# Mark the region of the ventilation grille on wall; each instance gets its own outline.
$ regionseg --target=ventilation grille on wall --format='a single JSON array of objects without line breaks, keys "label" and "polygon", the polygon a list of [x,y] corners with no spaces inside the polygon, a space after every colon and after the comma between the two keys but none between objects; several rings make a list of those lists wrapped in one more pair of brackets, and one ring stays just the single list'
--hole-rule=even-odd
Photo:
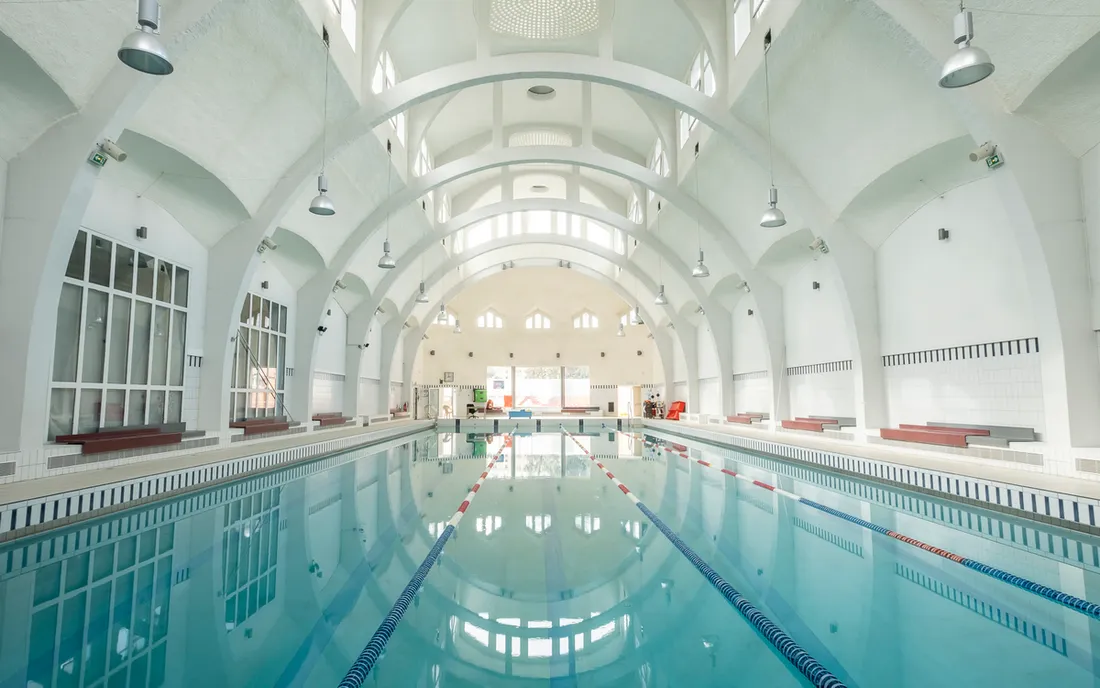
[{"label": "ventilation grille on wall", "polygon": [[553,130],[528,130],[512,133],[508,138],[508,147],[537,146],[554,146],[569,147],[573,146],[572,136],[566,132]]},{"label": "ventilation grille on wall", "polygon": [[331,373],[325,372],[315,371],[314,375],[314,379],[317,380],[339,382],[344,382],[346,378],[345,375]]},{"label": "ventilation grille on wall", "polygon": [[616,389],[620,386],[616,384],[591,384],[590,389],[612,390]]},{"label": "ventilation grille on wall", "polygon": [[894,354],[883,356],[883,365],[887,367],[954,361],[1012,355],[1035,354],[1039,353],[1039,344],[1037,336],[1029,338],[943,348],[914,352]]},{"label": "ventilation grille on wall", "polygon": [[187,363],[188,367],[201,367],[202,363],[202,356],[196,355],[187,355]]},{"label": "ventilation grille on wall", "polygon": [[766,378],[768,377],[768,371],[764,370],[755,371],[733,374],[733,381],[742,381]]},{"label": "ventilation grille on wall", "polygon": [[791,367],[786,369],[787,375],[797,375],[816,374],[843,371],[850,371],[852,368],[852,360],[845,360]]},{"label": "ventilation grille on wall", "polygon": [[471,390],[484,388],[484,385],[460,384],[435,384],[415,383],[415,386],[421,389],[430,389],[449,388],[459,390]]},{"label": "ventilation grille on wall", "polygon": [[489,28],[496,33],[538,40],[556,40],[580,36],[596,29],[600,23],[600,0],[540,0],[536,3],[529,0],[491,0],[489,11]]}]

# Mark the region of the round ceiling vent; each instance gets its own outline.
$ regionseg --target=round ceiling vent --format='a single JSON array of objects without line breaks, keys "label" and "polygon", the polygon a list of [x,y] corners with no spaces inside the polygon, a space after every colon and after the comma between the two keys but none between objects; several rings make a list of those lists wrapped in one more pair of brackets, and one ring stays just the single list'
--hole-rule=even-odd
[{"label": "round ceiling vent", "polygon": [[527,91],[529,97],[538,100],[548,100],[552,98],[556,95],[556,90],[551,86],[544,84],[539,84],[529,87]]},{"label": "round ceiling vent", "polygon": [[559,40],[583,35],[598,28],[600,21],[600,0],[491,0],[489,12],[489,28],[496,33],[536,40]]},{"label": "round ceiling vent", "polygon": [[530,190],[535,193],[539,193],[541,194],[549,192],[549,186],[542,184],[535,184],[530,187]]}]

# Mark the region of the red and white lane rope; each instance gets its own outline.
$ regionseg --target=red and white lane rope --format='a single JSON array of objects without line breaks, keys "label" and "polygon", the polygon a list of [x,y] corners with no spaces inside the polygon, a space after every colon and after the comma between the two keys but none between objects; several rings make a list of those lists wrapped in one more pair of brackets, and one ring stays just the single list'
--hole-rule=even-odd
[{"label": "red and white lane rope", "polygon": [[[693,459],[686,453],[668,446],[663,446],[642,438],[644,444],[721,472],[727,475],[779,494],[807,506],[950,560],[965,567],[1071,608],[1094,618],[1100,619],[1100,604],[1088,601],[997,568],[934,546],[852,515],[827,506],[718,466],[701,459]],[[629,437],[633,436],[611,427],[614,432],[618,432]]]},{"label": "red and white lane rope", "polygon": [[[495,464],[499,461],[508,445],[506,440],[499,451],[494,455],[457,510],[448,522],[446,527],[368,643],[353,664],[340,684],[338,688],[359,688],[381,656],[388,642],[442,551],[444,546],[455,531],[466,511]],[[513,438],[515,429],[507,435]]]},{"label": "red and white lane rope", "polygon": [[693,550],[599,461],[562,425],[561,431],[574,442],[634,504],[736,610],[800,673],[806,677],[815,688],[845,688],[845,684],[801,647],[778,626],[738,592]]}]

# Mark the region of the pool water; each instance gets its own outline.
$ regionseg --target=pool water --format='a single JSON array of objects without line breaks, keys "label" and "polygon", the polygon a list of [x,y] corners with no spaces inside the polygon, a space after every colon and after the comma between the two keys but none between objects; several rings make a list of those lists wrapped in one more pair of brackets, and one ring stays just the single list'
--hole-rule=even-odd
[{"label": "pool water", "polygon": [[[364,684],[388,687],[558,686],[562,687],[799,686],[811,685],[697,570],[567,435],[554,433],[510,437],[427,433],[396,449],[350,451],[328,470],[295,467],[0,547],[0,687],[337,686],[493,457],[504,449]],[[1100,601],[1100,542],[1091,537],[767,458],[653,434],[603,433],[577,439],[715,571],[847,686],[1100,686],[1100,621],[1021,589],[648,444],[681,443],[689,454],[873,523],[1093,602]]]}]

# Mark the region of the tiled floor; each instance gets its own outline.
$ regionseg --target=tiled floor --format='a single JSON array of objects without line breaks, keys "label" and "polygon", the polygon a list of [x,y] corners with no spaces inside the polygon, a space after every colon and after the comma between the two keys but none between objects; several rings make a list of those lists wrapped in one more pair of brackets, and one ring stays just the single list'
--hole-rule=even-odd
[{"label": "tiled floor", "polygon": [[359,426],[313,432],[286,437],[230,446],[214,450],[162,459],[157,459],[99,469],[50,476],[38,479],[22,481],[0,485],[0,504],[6,504],[113,482],[135,479],[168,471],[214,463],[275,450],[294,447],[361,434],[366,435],[372,432],[418,421],[403,420],[376,424],[369,426]]},{"label": "tiled floor", "polygon": [[932,451],[833,439],[825,437],[817,438],[799,433],[777,432],[768,429],[740,426],[683,422],[672,423],[660,421],[653,427],[693,426],[710,431],[775,442],[816,450],[833,452],[850,456],[899,463],[913,467],[959,474],[976,478],[1008,483],[1045,491],[1077,495],[1093,499],[1100,499],[1100,483],[1028,470],[1022,470],[1000,466],[974,459],[958,460]]}]

